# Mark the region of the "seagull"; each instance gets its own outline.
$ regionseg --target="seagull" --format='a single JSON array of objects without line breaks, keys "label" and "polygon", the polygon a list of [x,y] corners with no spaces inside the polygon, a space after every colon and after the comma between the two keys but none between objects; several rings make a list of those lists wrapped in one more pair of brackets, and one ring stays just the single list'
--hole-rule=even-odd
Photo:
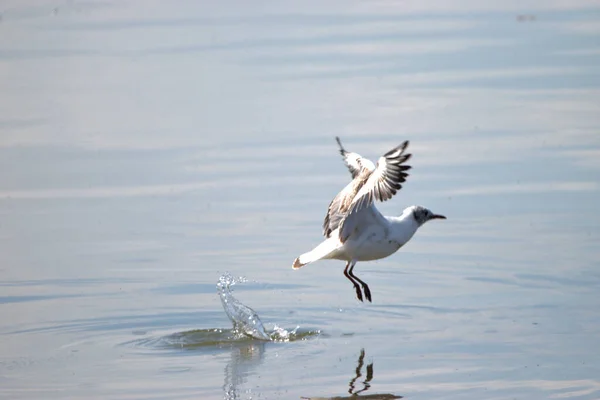
[{"label": "seagull", "polygon": [[361,286],[368,301],[372,301],[371,291],[368,285],[352,273],[357,261],[369,261],[385,258],[393,254],[408,242],[422,225],[433,219],[447,219],[442,215],[436,214],[423,206],[415,205],[406,208],[400,216],[383,216],[375,206],[375,199],[383,202],[389,200],[400,190],[408,175],[407,171],[412,167],[405,164],[412,156],[406,152],[409,142],[405,141],[380,157],[376,165],[371,161],[354,152],[348,152],[343,146],[338,136],[336,138],[342,157],[352,176],[352,181],[338,193],[330,203],[323,224],[323,234],[326,239],[310,251],[303,254],[295,259],[292,268],[296,270],[307,264],[324,259],[333,259],[346,261],[344,276],[351,281],[354,286],[358,300],[363,301]]}]

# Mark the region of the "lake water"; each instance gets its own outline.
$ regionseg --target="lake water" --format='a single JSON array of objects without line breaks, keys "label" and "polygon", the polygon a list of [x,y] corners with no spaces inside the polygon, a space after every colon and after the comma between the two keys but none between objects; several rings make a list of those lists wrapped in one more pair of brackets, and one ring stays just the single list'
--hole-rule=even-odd
[{"label": "lake water", "polygon": [[[0,399],[262,399],[347,398],[355,393],[368,399],[600,399],[600,1],[404,1],[258,2],[13,0],[0,2]],[[295,257],[319,243],[327,204],[350,178],[337,150],[334,137],[339,134],[347,149],[373,159],[408,138],[414,167],[401,193],[379,207],[385,215],[399,215],[406,206],[419,203],[449,218],[426,224],[404,248],[388,259],[358,263],[354,272],[371,286],[373,303],[359,303],[339,261],[322,261],[295,271],[290,268]],[[226,273],[248,279],[235,287],[235,298],[256,311],[267,328],[298,329],[294,341],[266,342],[246,338],[226,339],[231,326],[215,288],[220,276]]]}]

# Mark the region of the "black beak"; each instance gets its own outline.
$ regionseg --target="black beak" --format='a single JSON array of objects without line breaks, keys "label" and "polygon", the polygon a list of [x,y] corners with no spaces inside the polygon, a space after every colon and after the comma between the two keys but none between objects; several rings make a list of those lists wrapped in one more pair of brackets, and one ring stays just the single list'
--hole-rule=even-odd
[{"label": "black beak", "polygon": [[431,219],[448,219],[445,216],[436,214],[433,214],[431,217]]}]

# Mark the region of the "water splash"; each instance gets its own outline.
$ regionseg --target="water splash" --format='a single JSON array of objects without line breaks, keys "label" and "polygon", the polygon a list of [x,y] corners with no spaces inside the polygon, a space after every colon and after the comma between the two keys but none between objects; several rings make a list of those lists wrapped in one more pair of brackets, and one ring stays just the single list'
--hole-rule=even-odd
[{"label": "water splash", "polygon": [[225,273],[219,279],[217,286],[217,291],[221,300],[224,309],[228,317],[232,322],[234,330],[257,339],[270,341],[271,337],[266,331],[258,315],[254,310],[238,301],[232,294],[232,287],[237,283],[246,282],[246,278],[239,278],[236,280],[230,273]]},{"label": "water splash", "polygon": [[288,342],[292,340],[298,336],[298,330],[300,327],[298,326],[294,329],[290,331],[286,330],[287,329],[282,328],[275,324],[273,330],[270,335],[272,341],[281,342]]},{"label": "water splash", "polygon": [[234,278],[231,274],[226,273],[219,278],[217,285],[217,291],[226,314],[233,324],[233,329],[214,328],[210,329],[198,329],[174,333],[164,336],[156,336],[150,335],[146,337],[125,342],[124,345],[133,345],[139,348],[168,350],[173,349],[180,349],[191,350],[209,347],[248,347],[253,348],[257,344],[255,339],[265,342],[291,342],[308,340],[316,336],[329,337],[320,330],[303,330],[298,326],[291,330],[284,329],[275,324],[271,330],[266,329],[256,312],[251,308],[243,304],[232,295],[232,287],[237,284],[247,282],[243,277]]},{"label": "water splash", "polygon": [[[244,277],[234,278],[230,273],[225,273],[219,279],[217,286],[217,291],[221,300],[224,309],[227,315],[233,324],[234,330],[243,335],[262,340],[280,342],[287,342],[304,338],[307,333],[298,333],[299,325],[294,329],[289,331],[280,327],[275,324],[272,331],[268,333],[258,315],[253,309],[243,304],[232,295],[232,286],[238,283],[248,282]],[[315,332],[308,332],[309,335],[320,334],[320,330]]]}]

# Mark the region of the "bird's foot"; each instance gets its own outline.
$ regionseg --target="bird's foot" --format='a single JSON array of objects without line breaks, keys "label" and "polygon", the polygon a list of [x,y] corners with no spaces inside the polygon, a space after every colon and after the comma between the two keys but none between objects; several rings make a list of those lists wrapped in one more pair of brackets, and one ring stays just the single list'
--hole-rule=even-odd
[{"label": "bird's foot", "polygon": [[[358,284],[356,282],[354,285],[356,293],[357,298],[362,302],[363,302],[363,297],[362,292]],[[369,295],[370,297],[370,294]]]},{"label": "bird's foot", "polygon": [[362,286],[363,288],[366,299],[370,302],[372,302],[372,298],[369,286],[365,284]]}]

